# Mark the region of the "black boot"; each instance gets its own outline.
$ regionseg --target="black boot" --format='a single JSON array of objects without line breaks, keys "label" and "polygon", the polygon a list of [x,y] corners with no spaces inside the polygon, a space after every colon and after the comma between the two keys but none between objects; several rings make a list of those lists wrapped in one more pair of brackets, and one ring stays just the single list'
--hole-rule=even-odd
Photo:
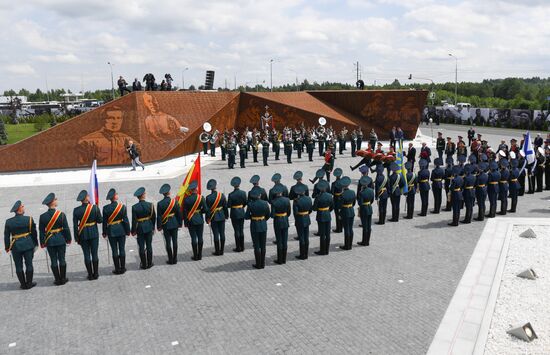
[{"label": "black boot", "polygon": [[124,274],[126,272],[125,261],[126,257],[124,256],[119,256],[120,270],[120,274]]},{"label": "black boot", "polygon": [[448,223],[449,226],[457,226],[459,225],[458,221],[459,223],[459,213],[453,212],[453,218],[451,223]]},{"label": "black boot", "polygon": [[220,250],[219,252],[220,248],[219,241],[214,241],[215,251],[211,254],[218,256],[220,255]]},{"label": "black boot", "polygon": [[146,269],[147,267],[147,260],[146,262],[145,252],[141,252],[140,254],[139,252],[140,260],[140,269]]},{"label": "black boot", "polygon": [[342,227],[341,218],[337,217],[336,220],[336,228],[332,230],[335,233],[341,233],[343,231]]},{"label": "black boot", "polygon": [[309,247],[309,242],[306,242],[304,246],[304,251],[303,260],[307,260],[308,259]]},{"label": "black boot", "polygon": [[261,262],[261,269],[264,269],[265,267],[265,263],[266,249],[264,249],[266,248],[262,249],[260,254]]},{"label": "black boot", "polygon": [[198,253],[198,245],[196,244],[192,244],[193,255],[192,260],[197,261],[199,260]]},{"label": "black boot", "polygon": [[233,248],[234,253],[235,252],[239,252],[241,251],[240,244],[240,238],[239,236],[235,236],[235,248]]},{"label": "black boot", "polygon": [[92,263],[90,262],[85,262],[85,266],[87,271],[87,279],[89,280],[93,280],[93,276]]},{"label": "black boot", "polygon": [[27,269],[25,277],[26,281],[26,289],[30,289],[36,286],[36,282],[33,282],[33,271],[28,271]]},{"label": "black boot", "polygon": [[325,244],[325,251],[324,255],[328,255],[329,254],[330,244],[330,238],[331,240],[330,236],[328,237],[327,238]]},{"label": "black boot", "polygon": [[321,241],[320,239],[320,245],[319,250],[314,252],[316,255],[324,255],[325,246],[325,242],[323,238]]},{"label": "black boot", "polygon": [[344,244],[338,247],[341,249],[344,250],[349,250],[348,248],[349,238],[346,234],[344,237]]},{"label": "black boot", "polygon": [[224,255],[225,239],[220,239],[220,255],[224,256],[222,255]]},{"label": "black boot", "polygon": [[52,265],[51,268],[52,272],[54,276],[54,285],[58,286],[61,285],[62,285],[62,283],[59,270],[57,266]]},{"label": "black boot", "polygon": [[178,250],[177,246],[173,246],[172,260],[172,264],[177,264],[177,260],[178,254],[177,255]]},{"label": "black boot", "polygon": [[287,248],[283,248],[282,252],[283,264],[286,264],[287,254]]},{"label": "black boot", "polygon": [[243,252],[245,250],[244,243],[244,235],[243,233],[240,237],[240,252]]},{"label": "black boot", "polygon": [[280,265],[283,264],[282,259],[282,248],[277,247],[277,257],[275,261],[274,261],[275,263]]},{"label": "black boot", "polygon": [[99,276],[98,273],[98,260],[92,262],[93,270],[93,279],[96,280],[97,280]]},{"label": "black boot", "polygon": [[116,275],[120,274],[119,257],[120,256],[113,256],[112,258],[115,269],[111,271],[113,272],[112,273]]},{"label": "black boot", "polygon": [[252,266],[257,269],[261,269],[261,256],[260,251],[256,250],[254,250],[255,262]]},{"label": "black boot", "polygon": [[512,199],[511,203],[511,207],[509,211],[508,209],[508,212],[513,213],[517,212],[516,211],[517,203],[517,199]]},{"label": "black boot", "polygon": [[69,281],[67,277],[66,276],[66,265],[63,265],[59,267],[60,272],[60,276],[62,284],[66,284]]},{"label": "black boot", "polygon": [[197,254],[198,252],[198,260],[202,260],[202,254],[203,246],[203,242],[199,242],[198,245]]},{"label": "black boot", "polygon": [[304,250],[304,244],[299,244],[299,255],[296,255],[295,258],[298,259],[303,260]]},{"label": "black boot", "polygon": [[172,263],[173,256],[172,251],[172,250],[167,244],[166,248],[168,260],[166,261],[166,265],[167,264],[171,265]]},{"label": "black boot", "polygon": [[23,289],[27,289],[27,284],[25,279],[25,275],[24,272],[20,271],[22,272],[16,272],[18,280],[19,280],[20,284],[20,288]]},{"label": "black boot", "polygon": [[147,269],[152,268],[150,267],[154,266],[153,259],[153,251],[148,249],[147,252]]}]

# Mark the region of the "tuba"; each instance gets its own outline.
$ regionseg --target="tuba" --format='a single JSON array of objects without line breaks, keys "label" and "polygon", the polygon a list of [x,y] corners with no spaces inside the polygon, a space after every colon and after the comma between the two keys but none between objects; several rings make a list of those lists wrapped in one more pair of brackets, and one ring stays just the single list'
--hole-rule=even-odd
[{"label": "tuba", "polygon": [[318,120],[318,122],[320,126],[317,127],[316,130],[317,135],[323,135],[326,131],[325,127],[324,127],[326,124],[327,123],[326,118],[322,117],[321,116]]},{"label": "tuba", "polygon": [[207,132],[203,132],[199,135],[199,139],[202,143],[206,143],[209,142],[210,138],[210,134]]}]

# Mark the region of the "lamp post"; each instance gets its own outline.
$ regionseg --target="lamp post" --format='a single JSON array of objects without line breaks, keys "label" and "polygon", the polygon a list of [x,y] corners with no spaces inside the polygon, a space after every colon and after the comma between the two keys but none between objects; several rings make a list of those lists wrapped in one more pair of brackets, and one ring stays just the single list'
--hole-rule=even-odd
[{"label": "lamp post", "polygon": [[273,72],[272,70],[274,59],[270,59],[270,91],[273,92]]},{"label": "lamp post", "polygon": [[189,68],[187,67],[183,69],[182,72],[182,90],[185,90],[184,79],[184,75],[185,71],[189,70]]},{"label": "lamp post", "polygon": [[296,90],[296,91],[300,91],[299,90],[298,78],[297,71],[293,69],[288,69],[291,71],[294,73],[295,73]]},{"label": "lamp post", "polygon": [[455,59],[455,107],[457,103],[458,80],[457,82],[458,63],[458,58],[452,54],[450,52],[448,55],[453,58]]},{"label": "lamp post", "polygon": [[112,100],[116,99],[115,98],[114,83],[113,71],[112,64],[110,61],[106,63],[110,66],[111,81],[112,87]]}]

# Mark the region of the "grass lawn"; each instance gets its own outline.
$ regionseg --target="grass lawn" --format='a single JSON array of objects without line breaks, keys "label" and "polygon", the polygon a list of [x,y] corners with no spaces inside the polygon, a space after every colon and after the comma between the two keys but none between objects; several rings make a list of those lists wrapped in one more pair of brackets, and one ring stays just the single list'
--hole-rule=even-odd
[{"label": "grass lawn", "polygon": [[16,143],[21,140],[33,135],[37,132],[34,127],[34,123],[27,123],[23,124],[19,124],[15,125],[11,124],[5,124],[6,129],[8,136],[8,144]]}]

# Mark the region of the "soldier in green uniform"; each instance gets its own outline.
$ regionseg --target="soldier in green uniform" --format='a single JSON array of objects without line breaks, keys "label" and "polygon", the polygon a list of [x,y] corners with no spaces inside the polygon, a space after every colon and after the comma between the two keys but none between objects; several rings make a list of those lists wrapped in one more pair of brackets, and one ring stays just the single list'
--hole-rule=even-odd
[{"label": "soldier in green uniform", "polygon": [[133,236],[137,236],[137,242],[139,251],[140,263],[140,269],[147,269],[153,267],[153,255],[152,240],[155,227],[156,213],[152,203],[146,201],[146,193],[145,188],[141,187],[134,192],[134,196],[138,198],[138,202],[132,206],[132,224],[131,233]]},{"label": "soldier in green uniform", "polygon": [[315,142],[313,138],[309,133],[306,138],[306,150],[308,154],[308,161],[313,161],[313,155],[315,146]]},{"label": "soldier in green uniform", "polygon": [[295,257],[298,259],[304,260],[308,259],[309,237],[309,227],[311,223],[309,214],[312,212],[313,204],[312,199],[306,195],[307,188],[304,184],[296,186],[295,191],[297,195],[293,202],[293,212],[295,220],[295,225],[297,232],[300,250],[300,254]]},{"label": "soldier in green uniform", "polygon": [[253,188],[249,191],[248,196],[248,201],[250,201],[252,199],[249,192],[256,188],[260,193],[260,199],[265,200],[263,201],[268,201],[268,196],[264,188],[260,187],[259,184],[260,177],[257,175],[253,175],[249,180],[252,185],[253,183]]},{"label": "soldier in green uniform", "polygon": [[227,152],[228,158],[227,156],[228,168],[230,169],[234,169],[234,166],[236,162],[236,153],[237,155],[236,147],[236,143],[232,141],[229,141],[227,145]]},{"label": "soldier in green uniform", "polygon": [[340,183],[341,177],[343,172],[341,168],[337,168],[332,172],[336,179],[331,184],[331,192],[333,196],[334,202],[334,209],[336,224],[336,228],[331,231],[337,233],[342,233],[342,220],[340,214],[340,210],[342,202],[342,186]]},{"label": "soldier in green uniform", "polygon": [[41,215],[39,221],[39,226],[40,244],[42,248],[46,247],[50,258],[52,271],[54,275],[56,285],[60,285],[65,283],[69,280],[66,277],[66,263],[65,259],[66,245],[70,244],[72,240],[68,222],[65,214],[57,210],[57,199],[52,192],[46,196],[42,203],[48,207],[48,210]]},{"label": "soldier in green uniform", "polygon": [[224,254],[225,238],[225,223],[229,216],[226,197],[223,193],[217,191],[217,180],[212,179],[207,182],[207,189],[212,192],[206,197],[206,205],[207,209],[206,220],[208,224],[210,224],[214,238],[215,252],[212,254],[218,256]]},{"label": "soldier in green uniform", "polygon": [[[314,179],[312,181],[310,178],[310,182],[314,184],[313,189],[312,198],[314,199],[319,195],[320,191],[318,187],[318,184],[322,182],[321,181],[325,181],[326,183],[326,180],[324,180],[325,175],[325,171],[323,169],[319,169],[316,171],[316,175]],[[317,180],[319,180],[319,182],[316,183]]]},{"label": "soldier in green uniform", "polygon": [[406,205],[407,215],[403,218],[408,219],[413,219],[414,208],[415,204],[415,200],[418,184],[417,179],[417,175],[413,171],[413,167],[411,162],[405,162],[405,169],[407,170],[406,177],[407,190],[406,197]]},{"label": "soldier in green uniform", "polygon": [[270,189],[268,195],[268,202],[271,203],[275,197],[275,192],[276,188],[280,187],[281,189],[282,196],[287,197],[289,196],[289,194],[287,186],[286,186],[280,182],[281,178],[281,174],[277,173],[276,173],[272,176],[271,180],[274,184],[273,188]]},{"label": "soldier in green uniform", "polygon": [[373,211],[372,204],[375,198],[375,194],[373,188],[371,187],[373,182],[371,178],[367,176],[363,176],[360,180],[360,184],[362,188],[358,195],[359,215],[361,220],[362,228],[362,238],[361,242],[356,243],[362,246],[368,246],[370,241],[371,234],[372,218]]},{"label": "soldier in green uniform", "polygon": [[302,182],[303,176],[303,175],[302,171],[296,171],[293,176],[293,179],[296,180],[296,184],[292,186],[291,187],[288,196],[290,200],[295,200],[298,196],[296,189],[300,186],[304,186],[304,194],[309,197],[309,190],[307,186]]},{"label": "soldier in green uniform", "polygon": [[247,145],[246,140],[243,139],[238,145],[239,147],[239,154],[240,164],[240,168],[245,168],[245,163],[247,152]]},{"label": "soldier in green uniform", "polygon": [[86,190],[82,190],[77,197],[77,201],[82,203],[73,210],[73,230],[75,234],[75,240],[81,247],[83,252],[85,265],[88,273],[88,280],[96,280],[98,277],[98,267],[99,259],[98,255],[99,239],[98,224],[102,224],[102,217],[98,206],[90,204],[88,192]]},{"label": "soldier in green uniform", "polygon": [[165,197],[157,203],[157,230],[163,232],[168,260],[165,262],[170,265],[177,264],[178,240],[178,229],[182,227],[182,218],[180,205],[177,200],[172,198],[170,193],[171,187],[169,184],[163,184],[158,192]]},{"label": "soldier in green uniform", "polygon": [[266,242],[267,228],[267,221],[270,217],[270,208],[267,201],[260,199],[262,193],[261,188],[255,186],[249,193],[249,197],[250,199],[245,214],[246,219],[250,220],[250,228],[253,245],[254,246],[255,264],[252,266],[257,269],[263,269],[265,266]]},{"label": "soldier in green uniform", "polygon": [[[34,250],[38,245],[36,225],[32,217],[24,215],[25,208],[21,201],[16,201],[10,212],[15,213],[15,216],[6,220],[4,232],[4,237],[5,249],[7,253],[12,252],[16,270],[16,274],[20,283],[20,289],[30,289],[37,284],[33,280],[33,262]],[[23,262],[25,265],[25,271],[23,268]]]},{"label": "soldier in green uniform", "polygon": [[115,268],[112,272],[115,274],[124,274],[126,270],[125,263],[125,247],[126,237],[130,235],[131,230],[127,213],[127,207],[119,201],[118,194],[115,189],[111,188],[107,194],[106,199],[112,202],[103,207],[103,213],[102,234],[105,239],[107,236],[112,252],[113,261]]},{"label": "soldier in green uniform", "polygon": [[189,191],[192,193],[184,199],[183,206],[183,213],[184,225],[188,228],[191,239],[193,252],[193,256],[192,260],[197,261],[202,259],[203,238],[204,220],[203,216],[208,211],[206,206],[205,199],[199,194],[197,192],[198,183],[196,181],[192,181],[189,185]]},{"label": "soldier in green uniform", "polygon": [[273,220],[273,226],[277,243],[277,259],[275,262],[278,264],[285,264],[286,262],[288,237],[289,219],[291,212],[291,205],[288,197],[283,196],[283,184],[273,186],[273,191],[274,197],[271,203],[271,217]]},{"label": "soldier in green uniform", "polygon": [[233,177],[230,182],[234,189],[228,196],[228,200],[227,204],[230,209],[230,216],[234,232],[235,243],[236,247],[232,250],[235,252],[240,252],[244,251],[244,231],[245,207],[247,203],[247,194],[240,189],[241,179],[238,177]]},{"label": "soldier in green uniform", "polygon": [[265,137],[261,144],[262,144],[262,154],[263,166],[268,166],[269,148],[269,142],[267,137]]},{"label": "soldier in green uniform", "polygon": [[354,208],[356,200],[356,195],[354,191],[349,188],[351,181],[350,177],[344,176],[338,183],[342,190],[340,205],[339,214],[344,232],[344,245],[339,247],[340,249],[347,250],[351,250],[353,242],[353,224],[355,215]]},{"label": "soldier in green uniform", "polygon": [[333,198],[331,194],[327,192],[329,185],[327,181],[322,180],[316,185],[320,193],[315,198],[313,206],[313,210],[317,211],[316,219],[318,224],[318,231],[320,238],[320,250],[315,252],[318,255],[328,255],[330,246],[331,218],[331,213],[334,207]]}]

